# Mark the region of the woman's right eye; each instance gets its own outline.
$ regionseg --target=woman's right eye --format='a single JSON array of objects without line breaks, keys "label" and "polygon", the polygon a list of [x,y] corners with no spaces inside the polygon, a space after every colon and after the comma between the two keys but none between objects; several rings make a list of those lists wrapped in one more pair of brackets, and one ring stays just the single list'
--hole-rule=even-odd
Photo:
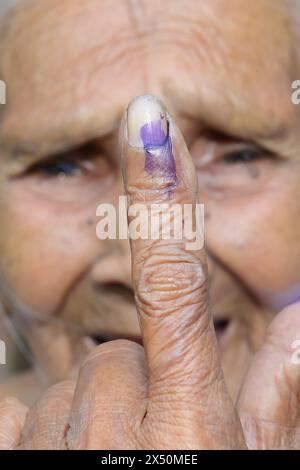
[{"label": "woman's right eye", "polygon": [[67,151],[52,157],[49,157],[36,163],[28,169],[25,174],[27,175],[46,180],[63,180],[84,177],[89,177],[102,178],[108,175],[112,170],[110,160],[102,149],[92,144],[86,144],[80,148]]},{"label": "woman's right eye", "polygon": [[117,180],[118,174],[112,160],[106,152],[98,146],[94,145],[86,145],[81,148],[75,149],[41,160],[25,170],[22,174],[18,176],[24,183],[29,190],[42,195],[52,201],[65,203],[69,203],[81,205],[91,198],[93,200],[99,197],[107,187],[107,182],[111,185]]},{"label": "woman's right eye", "polygon": [[43,162],[36,165],[28,172],[31,173],[38,173],[44,177],[53,178],[60,177],[64,178],[68,178],[81,175],[83,171],[83,169],[78,162],[73,161],[65,159],[57,159],[53,161]]}]

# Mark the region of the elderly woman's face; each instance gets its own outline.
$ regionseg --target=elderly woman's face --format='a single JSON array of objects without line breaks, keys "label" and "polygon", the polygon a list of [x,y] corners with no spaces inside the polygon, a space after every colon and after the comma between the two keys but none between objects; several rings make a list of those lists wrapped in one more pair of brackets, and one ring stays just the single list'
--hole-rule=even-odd
[{"label": "elderly woman's face", "polygon": [[6,42],[3,67],[8,89],[8,105],[1,123],[1,188],[0,211],[1,222],[0,245],[2,276],[15,294],[20,304],[44,317],[65,321],[66,328],[58,322],[41,324],[33,323],[24,331],[37,359],[53,381],[64,377],[92,344],[89,338],[139,337],[139,332],[131,286],[129,242],[116,240],[99,241],[96,236],[96,206],[106,201],[116,205],[123,190],[119,167],[117,137],[120,118],[130,99],[146,92],[157,94],[166,104],[184,135],[198,171],[200,199],[205,205],[205,234],[211,273],[211,308],[215,318],[225,372],[233,395],[252,353],[260,343],[265,326],[276,309],[293,300],[300,285],[300,138],[298,111],[291,101],[291,84],[297,72],[290,18],[280,1],[258,0],[162,1],[58,0],[42,0],[26,6],[12,20]]}]

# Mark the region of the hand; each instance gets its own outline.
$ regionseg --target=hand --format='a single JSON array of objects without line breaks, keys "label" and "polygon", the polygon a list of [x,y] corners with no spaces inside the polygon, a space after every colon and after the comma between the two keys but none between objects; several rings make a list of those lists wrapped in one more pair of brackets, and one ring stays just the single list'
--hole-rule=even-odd
[{"label": "hand", "polygon": [[[221,367],[208,298],[208,277],[204,249],[187,250],[185,236],[179,239],[161,240],[131,240],[133,284],[144,347],[129,341],[113,341],[99,346],[90,354],[81,368],[77,382],[64,382],[51,387],[36,405],[27,411],[19,402],[9,400],[0,405],[0,448],[45,449],[191,449],[300,448],[299,392],[300,366],[292,362],[292,342],[300,336],[300,306],[294,305],[278,315],[267,331],[265,342],[255,356],[242,388],[238,405],[234,407],[227,390]],[[149,208],[152,203],[167,203],[166,214],[171,203],[196,205],[197,199],[197,180],[191,158],[180,133],[157,101],[146,96],[132,103],[122,129],[122,157],[125,186],[130,206],[139,202]],[[168,120],[171,142],[163,133],[167,134]]]}]

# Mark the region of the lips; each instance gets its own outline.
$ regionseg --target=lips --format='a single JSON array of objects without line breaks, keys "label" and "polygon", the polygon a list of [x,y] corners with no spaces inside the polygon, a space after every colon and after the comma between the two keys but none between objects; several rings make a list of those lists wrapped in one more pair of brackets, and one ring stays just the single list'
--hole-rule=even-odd
[{"label": "lips", "polygon": [[[134,295],[132,289],[119,283],[110,282],[97,287],[102,300],[106,299],[110,301],[110,307],[116,303],[116,298],[121,301],[124,309],[124,304],[134,305]],[[213,321],[217,339],[220,346],[224,346],[225,341],[231,326],[234,322],[227,310],[224,316],[224,309],[220,309],[221,306],[219,301],[217,307],[219,312],[214,312],[213,317]],[[132,335],[121,330],[117,334],[109,329],[106,331],[102,329],[89,335],[94,345],[98,345],[110,341],[121,339],[128,339],[142,344],[141,336],[137,333]],[[132,314],[136,315],[136,313],[132,310]]]},{"label": "lips", "polygon": [[[133,335],[122,336],[118,335],[113,335],[106,333],[95,333],[89,337],[92,341],[95,346],[110,341],[121,339],[125,339],[133,341],[142,344],[142,340],[141,336]],[[229,318],[222,317],[214,319],[213,321],[217,339],[219,344],[223,344],[225,336],[227,336],[227,333],[232,322]]]},{"label": "lips", "polygon": [[90,338],[94,344],[94,346],[96,346],[103,343],[120,339],[124,339],[136,342],[137,343],[142,344],[142,340],[140,336],[133,335],[131,336],[127,335],[127,336],[114,335],[114,336],[107,334],[94,334],[96,335],[92,335],[88,338]]}]

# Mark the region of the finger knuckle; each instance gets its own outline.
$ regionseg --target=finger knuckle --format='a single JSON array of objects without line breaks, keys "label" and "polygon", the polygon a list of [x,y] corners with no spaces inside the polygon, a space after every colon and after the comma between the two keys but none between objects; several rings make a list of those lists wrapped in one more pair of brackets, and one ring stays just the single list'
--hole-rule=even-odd
[{"label": "finger knuckle", "polygon": [[174,247],[168,250],[164,247],[158,247],[146,258],[139,259],[140,266],[137,270],[138,274],[134,280],[135,284],[136,300],[138,306],[145,314],[154,315],[164,312],[168,314],[181,308],[195,305],[200,306],[206,304],[207,300],[207,281],[208,277],[206,264],[201,260],[197,254]]},{"label": "finger knuckle", "polygon": [[101,362],[101,364],[111,362],[120,361],[121,358],[126,358],[134,356],[139,356],[144,355],[143,347],[139,344],[133,341],[122,339],[119,340],[109,341],[98,346],[90,353],[83,363],[81,369],[88,369],[98,367]]},{"label": "finger knuckle", "polygon": [[16,398],[11,396],[7,397],[6,397],[0,401],[0,416],[4,414],[4,413],[8,413],[26,409],[26,406],[22,403]]},{"label": "finger knuckle", "polygon": [[67,399],[71,397],[73,395],[75,387],[75,382],[72,380],[66,380],[61,382],[60,382],[51,386],[46,392],[43,398],[43,401],[48,402],[46,401],[53,400],[60,400],[65,398]]}]

